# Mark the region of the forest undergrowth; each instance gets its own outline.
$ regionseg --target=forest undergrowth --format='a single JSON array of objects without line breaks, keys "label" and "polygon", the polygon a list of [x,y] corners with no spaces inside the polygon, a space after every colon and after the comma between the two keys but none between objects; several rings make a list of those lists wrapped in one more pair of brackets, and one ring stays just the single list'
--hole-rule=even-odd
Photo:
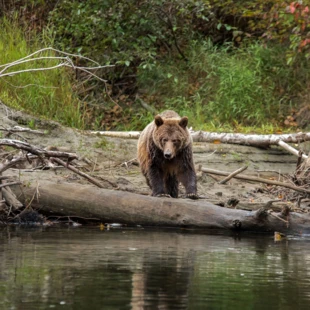
[{"label": "forest undergrowth", "polygon": [[[23,17],[13,4],[0,18],[0,98],[2,102],[19,110],[24,110],[38,117],[53,119],[67,126],[83,129],[108,130],[141,130],[159,112],[166,109],[174,109],[181,115],[187,115],[194,130],[238,132],[278,133],[288,131],[306,130],[309,126],[310,104],[308,92],[309,82],[309,63],[304,54],[296,52],[291,60],[292,46],[281,40],[265,40],[248,32],[227,20],[227,12],[223,10],[222,15],[211,21],[207,8],[218,5],[216,1],[195,2],[188,0],[176,5],[174,13],[168,10],[169,1],[142,1],[143,9],[137,10],[133,16],[126,14],[127,1],[122,8],[112,2],[110,12],[111,20],[100,24],[105,12],[99,10],[99,3],[91,0],[81,3],[77,1],[56,3],[50,14],[44,13],[44,23],[33,24],[27,16],[35,11],[36,5],[26,6]],[[6,73],[19,70],[24,72],[11,76],[1,76],[4,66],[45,47],[53,47],[92,58],[104,65],[116,65],[109,69],[98,69],[95,73],[101,80],[69,68],[57,68],[49,70],[26,72],[30,68],[45,68],[57,66],[59,60],[51,58],[57,55],[51,50],[40,55],[40,60],[26,62],[8,69]],[[85,16],[80,24],[68,23],[65,17],[66,11],[72,9],[72,21]],[[92,26],[103,27],[95,31],[105,31],[105,36],[91,33]],[[213,25],[214,32],[205,33],[203,23]],[[219,43],[214,39],[216,31],[223,36]],[[151,15],[153,7],[157,10],[157,15]],[[41,5],[42,13],[46,4],[44,0]],[[164,4],[163,10],[159,10],[159,4]],[[121,13],[114,16],[116,9]],[[122,26],[116,26],[123,20]]]}]

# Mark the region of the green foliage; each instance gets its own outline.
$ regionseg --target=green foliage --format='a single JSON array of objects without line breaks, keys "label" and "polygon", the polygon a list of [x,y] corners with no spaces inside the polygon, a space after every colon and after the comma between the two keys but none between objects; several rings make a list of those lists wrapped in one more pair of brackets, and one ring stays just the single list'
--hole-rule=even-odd
[{"label": "green foliage", "polygon": [[274,114],[272,109],[275,105],[273,94],[274,85],[271,80],[264,76],[261,66],[253,59],[253,55],[249,54],[249,48],[245,51],[239,50],[233,55],[227,55],[219,64],[215,73],[219,79],[217,91],[214,100],[209,102],[209,109],[210,114],[215,116],[215,119],[222,123],[228,122],[230,123],[238,121],[246,125],[253,125],[262,124],[270,121],[270,117]]},{"label": "green foliage", "polygon": [[[217,130],[241,130],[242,126],[248,126],[248,130],[252,130],[253,126],[259,126],[262,131],[277,129],[293,107],[303,104],[302,94],[307,92],[309,77],[309,65],[307,61],[310,43],[309,32],[309,1],[298,2],[268,1],[198,0],[143,0],[135,2],[129,0],[43,1],[18,1],[18,7],[26,11],[26,18],[38,13],[43,18],[49,15],[50,28],[44,27],[40,37],[31,35],[25,39],[23,33],[12,32],[10,40],[4,41],[6,30],[0,36],[0,58],[2,63],[15,60],[42,46],[57,44],[60,49],[90,57],[104,64],[118,64],[112,69],[95,72],[109,81],[103,89],[102,83],[88,82],[84,89],[91,89],[81,100],[87,113],[80,114],[80,102],[72,90],[70,77],[65,70],[53,73],[30,73],[0,79],[2,98],[19,108],[23,107],[36,113],[40,113],[80,128],[85,120],[85,127],[97,129],[142,129],[154,116],[146,111],[135,98],[138,92],[139,97],[158,111],[170,108],[189,116],[191,125],[196,129]],[[22,90],[11,86],[7,82],[17,85],[34,84],[30,77],[35,77],[35,83],[50,88],[28,87]],[[8,56],[2,57],[4,50],[1,41],[8,45]],[[51,66],[56,63],[43,60],[38,66]],[[119,108],[118,112],[113,111],[115,107]],[[48,15],[47,8],[51,11]]]},{"label": "green foliage", "polygon": [[290,1],[274,0],[269,1],[261,0],[254,1],[248,0],[243,1],[225,0],[210,0],[209,2],[213,10],[217,12],[218,26],[223,24],[225,20],[229,27],[220,27],[226,34],[231,33],[233,42],[234,40],[239,46],[242,40],[248,41],[251,38],[258,39],[284,45],[288,64],[292,64],[301,57],[310,58],[310,0],[288,2]]},{"label": "green foliage", "polygon": [[299,54],[304,55],[306,59],[310,59],[310,8],[309,10],[310,2],[308,1],[295,1],[290,3],[290,4],[277,1],[277,3],[273,5],[269,14],[269,22],[267,30],[264,34],[269,40],[289,41],[289,47],[286,53],[287,55],[287,60],[288,64],[294,63],[299,58]]},{"label": "green foliage", "polygon": [[185,0],[181,2],[177,0],[158,0],[133,2],[129,0],[116,1],[110,0],[98,0],[76,1],[61,1],[51,14],[50,20],[55,26],[56,36],[61,48],[93,57],[106,63],[113,62],[127,66],[139,64],[146,68],[155,63],[159,53],[167,54],[177,52],[181,57],[185,57],[181,50],[188,39],[195,34],[190,24],[196,19],[207,19],[206,14],[209,14],[208,7],[204,1]]},{"label": "green foliage", "polygon": [[[219,131],[235,128],[240,130],[242,126],[249,126],[253,131],[253,126],[258,126],[264,131],[273,129],[277,130],[279,124],[293,104],[294,97],[305,88],[309,79],[309,66],[306,62],[297,71],[292,67],[286,65],[286,58],[281,49],[276,46],[272,47],[264,47],[258,44],[252,44],[247,47],[237,49],[230,46],[218,48],[209,42],[193,41],[187,51],[188,59],[187,64],[173,59],[167,60],[160,63],[150,72],[138,71],[140,89],[149,94],[149,101],[155,98],[154,104],[158,105],[160,110],[171,108],[177,110],[180,114],[189,116],[191,125],[196,129],[214,130],[216,127]],[[285,90],[290,90],[288,94]]]},{"label": "green foliage", "polygon": [[[74,94],[71,87],[71,77],[65,69],[61,68],[56,70],[47,70],[32,72],[25,72],[12,76],[0,77],[1,100],[7,104],[17,109],[26,110],[34,114],[47,117],[61,122],[66,125],[81,128],[83,127],[83,120],[80,111],[80,102]],[[53,43],[53,38],[49,29],[45,29],[40,36],[33,32],[27,32],[18,25],[17,17],[11,22],[5,17],[0,20],[0,56],[1,64],[0,71],[4,69],[3,65],[20,59],[41,48],[46,47],[45,43],[49,44]],[[43,59],[38,61],[30,61],[10,68],[3,73],[16,71],[51,67],[57,65],[58,61],[51,59]],[[50,51],[46,51],[38,56],[53,57],[54,53]]]}]

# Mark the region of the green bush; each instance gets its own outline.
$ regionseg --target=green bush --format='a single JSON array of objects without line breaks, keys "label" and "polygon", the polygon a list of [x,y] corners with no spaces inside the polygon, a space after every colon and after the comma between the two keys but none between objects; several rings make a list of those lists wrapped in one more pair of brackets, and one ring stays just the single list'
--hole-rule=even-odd
[{"label": "green bush", "polygon": [[156,57],[162,54],[178,53],[180,57],[186,58],[182,51],[183,47],[195,33],[192,24],[196,19],[206,20],[210,7],[203,1],[186,0],[182,1],[174,0],[157,0],[136,2],[128,0],[117,1],[109,0],[65,1],[59,2],[50,15],[50,21],[55,27],[56,40],[61,48],[92,57],[104,63],[116,62],[127,66],[140,64],[145,67],[156,62]]}]

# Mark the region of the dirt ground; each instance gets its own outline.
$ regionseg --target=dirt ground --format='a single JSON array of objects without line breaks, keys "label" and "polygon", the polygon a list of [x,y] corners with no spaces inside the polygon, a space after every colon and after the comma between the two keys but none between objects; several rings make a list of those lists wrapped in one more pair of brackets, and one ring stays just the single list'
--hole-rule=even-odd
[{"label": "dirt ground", "polygon": [[[94,177],[106,188],[127,191],[149,195],[151,192],[140,172],[136,159],[136,152],[137,140],[131,139],[110,138],[64,127],[55,122],[47,121],[19,112],[14,111],[3,104],[0,104],[0,129],[8,129],[18,125],[27,128],[31,127],[45,132],[45,134],[23,133],[16,133],[10,134],[6,131],[2,131],[2,139],[7,138],[25,141],[37,147],[46,148],[56,148],[61,151],[77,153],[79,159],[74,161],[75,167]],[[293,174],[298,158],[277,147],[266,149],[244,146],[224,144],[194,143],[194,157],[195,165],[230,172],[246,165],[248,169],[243,174],[285,181],[288,174]],[[280,188],[276,188],[261,184],[233,179],[223,186],[217,183],[225,177],[207,174],[197,171],[198,181],[198,193],[201,197],[217,204],[226,205],[230,202],[241,201],[238,206],[242,206],[246,209],[249,204],[259,207],[271,200],[285,200],[287,192]],[[86,179],[62,167],[47,170],[35,169],[28,163],[20,169],[9,169],[3,174],[13,175],[24,183],[31,182],[39,182],[43,179],[57,182],[88,183]],[[0,157],[2,162],[18,152],[10,149],[9,153],[0,147]],[[310,148],[305,143],[302,148]]]}]

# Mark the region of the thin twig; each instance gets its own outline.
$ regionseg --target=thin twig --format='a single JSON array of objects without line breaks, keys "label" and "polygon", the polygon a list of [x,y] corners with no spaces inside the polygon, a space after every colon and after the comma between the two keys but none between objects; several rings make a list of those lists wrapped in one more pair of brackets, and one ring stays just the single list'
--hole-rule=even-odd
[{"label": "thin twig", "polygon": [[[44,60],[48,60],[46,59],[52,60],[50,59],[59,60],[63,60],[67,61],[67,59],[66,57],[48,56],[45,56],[41,57],[29,59],[19,61],[7,64],[5,68],[0,71],[0,76],[4,76],[1,74],[11,67],[21,64],[33,61]],[[0,67],[2,67],[1,65]]]},{"label": "thin twig", "polygon": [[59,64],[54,66],[41,68],[35,68],[22,70],[16,71],[11,72],[3,74],[0,75],[1,78],[7,76],[11,76],[22,73],[29,72],[43,71],[48,70],[52,70],[66,65],[65,63],[61,63]]},{"label": "thin twig", "polygon": [[[11,76],[27,72],[32,72],[50,70],[56,69],[64,66],[68,67],[85,72],[103,82],[106,83],[107,81],[101,78],[95,74],[89,71],[91,70],[95,70],[114,67],[114,65],[106,65],[102,66],[97,62],[87,57],[79,55],[68,53],[49,47],[37,51],[29,55],[17,60],[7,64],[1,65],[0,64],[0,68],[4,68],[0,72],[0,77]],[[32,68],[4,73],[9,68],[29,62],[39,61],[42,60],[52,60],[63,61],[55,66],[36,68]],[[70,57],[74,57],[84,59],[93,63],[97,65],[94,67],[82,67],[76,66],[70,58]],[[52,51],[61,54],[66,55],[66,57],[62,56],[42,56],[34,58],[30,58],[36,55],[46,51]]]},{"label": "thin twig", "polygon": [[[23,60],[31,57],[42,52],[47,51],[52,51],[69,56],[75,57],[87,60],[100,66],[100,64],[92,59],[91,59],[87,57],[75,54],[73,54],[61,51],[57,49],[51,47],[47,47],[34,52],[34,53],[31,54],[13,62],[12,61],[12,65],[14,63],[16,64]],[[3,64],[5,65],[0,65],[0,68],[5,66],[8,64]],[[110,65],[110,67],[114,66],[115,65]]]},{"label": "thin twig", "polygon": [[269,214],[278,219],[284,222],[288,225],[289,222],[288,221],[281,218],[275,214],[274,215],[271,211]]},{"label": "thin twig", "polygon": [[244,167],[238,169],[232,173],[230,174],[225,178],[221,181],[220,180],[219,184],[224,184],[228,182],[231,178],[235,177],[235,176],[248,168],[248,166],[244,166]]}]

